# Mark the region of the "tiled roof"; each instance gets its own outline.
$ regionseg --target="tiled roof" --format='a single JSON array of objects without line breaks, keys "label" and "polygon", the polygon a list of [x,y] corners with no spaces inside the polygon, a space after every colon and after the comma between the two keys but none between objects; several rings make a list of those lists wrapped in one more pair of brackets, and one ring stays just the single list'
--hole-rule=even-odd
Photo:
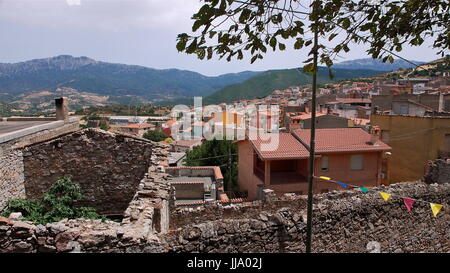
[{"label": "tiled roof", "polygon": [[194,139],[190,140],[178,140],[173,142],[172,145],[186,147],[190,147],[198,145],[200,145],[202,141],[202,139]]},{"label": "tiled roof", "polygon": [[336,98],[336,101],[334,102],[349,103],[371,103],[371,99],[361,98]]},{"label": "tiled roof", "polygon": [[130,124],[126,126],[123,126],[123,128],[140,129],[155,127],[156,126],[152,124],[142,123],[137,123],[133,124]]},{"label": "tiled roof", "polygon": [[[281,133],[277,134],[265,134],[260,138],[255,139],[250,141],[261,159],[265,160],[270,159],[294,159],[307,158],[309,154],[308,150],[292,135],[289,133]],[[278,137],[278,141],[272,141],[268,140],[269,136],[272,137]]]},{"label": "tiled roof", "polygon": [[[391,147],[379,140],[375,145],[370,144],[371,135],[362,129],[360,128],[338,128],[334,129],[316,129],[316,143],[315,150],[317,153],[334,152],[371,151],[379,151],[390,150]],[[306,144],[309,145],[310,141],[310,129],[300,129],[294,131],[294,134]]]},{"label": "tiled roof", "polygon": [[[312,117],[312,113],[305,113],[303,112],[299,114],[292,117],[290,118],[293,120],[299,120],[310,119]],[[322,116],[327,114],[323,112],[322,112],[316,112],[316,117]]]},{"label": "tiled roof", "polygon": [[215,178],[216,180],[221,179],[223,179],[223,176],[220,167],[216,166],[179,166],[177,167],[168,167],[165,169],[174,169],[172,170],[179,169],[195,169],[199,170],[204,169],[213,169]]}]

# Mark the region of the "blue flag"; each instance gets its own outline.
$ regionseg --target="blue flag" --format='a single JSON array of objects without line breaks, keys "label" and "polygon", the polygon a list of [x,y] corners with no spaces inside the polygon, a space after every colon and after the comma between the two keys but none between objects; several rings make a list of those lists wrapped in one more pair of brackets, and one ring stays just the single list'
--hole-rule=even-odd
[{"label": "blue flag", "polygon": [[348,185],[342,182],[338,182],[338,184],[342,186],[343,188],[347,188]]}]

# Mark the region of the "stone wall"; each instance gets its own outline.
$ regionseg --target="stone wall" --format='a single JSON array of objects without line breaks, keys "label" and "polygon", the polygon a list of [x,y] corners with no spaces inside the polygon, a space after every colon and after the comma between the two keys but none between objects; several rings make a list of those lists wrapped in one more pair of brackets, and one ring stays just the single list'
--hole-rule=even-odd
[{"label": "stone wall", "polygon": [[93,206],[100,212],[106,214],[122,214],[133,197],[141,180],[147,171],[151,163],[151,159],[161,153],[168,154],[165,148],[153,142],[119,134],[115,134],[96,129],[87,129],[60,137],[56,139],[28,146],[23,151],[24,173],[26,198],[39,199],[52,183],[62,177],[70,177],[72,181],[80,184],[82,192],[86,198],[80,205]]},{"label": "stone wall", "polygon": [[170,200],[172,191],[165,181],[167,175],[156,172],[150,172],[147,177],[142,180],[136,193],[125,213],[125,217],[121,223],[108,221],[81,219],[65,220],[45,225],[35,225],[29,222],[17,221],[8,218],[0,217],[0,253],[15,252],[13,253],[30,252],[124,252],[165,252],[165,247],[158,235],[167,232],[168,226]]},{"label": "stone wall", "polygon": [[[306,210],[306,196],[288,195],[265,202],[261,201],[234,206],[212,205],[196,209],[177,209],[172,212],[170,231],[168,227],[167,218],[172,196],[172,189],[165,183],[166,175],[150,172],[148,176],[141,181],[139,188],[125,214],[125,219],[120,223],[78,219],[74,220],[66,220],[44,226],[4,218],[0,218],[0,252],[153,252],[305,252]],[[450,252],[450,220],[448,205],[450,198],[450,184],[430,185],[419,183],[401,183],[377,189],[382,191],[443,204],[444,208],[435,218],[432,214],[429,205],[416,202],[411,212],[407,212],[401,200],[393,198],[386,202],[376,193],[363,194],[357,190],[332,192],[315,196],[313,227],[313,252]]]},{"label": "stone wall", "polygon": [[[55,125],[46,127],[48,124],[37,126],[38,128],[31,127],[26,130],[22,130],[18,133],[14,132],[8,134],[8,141],[0,143],[0,211],[9,199],[18,198],[25,198],[24,171],[23,156],[22,149],[27,145],[55,138],[61,135],[73,132],[79,129],[78,119],[74,119],[67,123],[62,122],[62,121]],[[22,120],[27,121],[34,119],[29,118],[25,119],[15,118],[8,118],[8,120],[18,121]],[[36,118],[36,120],[48,120],[45,118]],[[40,130],[41,126],[48,129]]]},{"label": "stone wall", "polygon": [[24,176],[23,171],[24,170],[23,161],[22,150],[16,150],[5,153],[1,153],[0,156],[0,211],[6,204],[7,200],[15,198],[25,198]]},{"label": "stone wall", "polygon": [[450,159],[438,159],[433,161],[429,161],[428,165],[428,169],[427,172],[424,177],[424,181],[429,184],[435,183],[439,184],[450,183]]},{"label": "stone wall", "polygon": [[[415,203],[411,212],[407,211],[401,200],[392,198],[387,202],[382,199],[378,193],[363,194],[357,191],[332,192],[315,196],[315,203],[313,225],[313,252],[369,252],[373,251],[390,252],[450,252],[449,240],[450,236],[448,206],[450,199],[450,184],[436,185],[427,185],[419,183],[400,183],[380,190],[414,198],[420,198],[445,205],[442,212],[436,217],[432,215],[429,204]],[[177,210],[172,216],[173,231],[163,236],[167,243],[169,252],[304,252],[306,235],[306,197],[289,195],[270,203],[255,203],[241,207],[226,207],[206,208],[189,211]]]}]

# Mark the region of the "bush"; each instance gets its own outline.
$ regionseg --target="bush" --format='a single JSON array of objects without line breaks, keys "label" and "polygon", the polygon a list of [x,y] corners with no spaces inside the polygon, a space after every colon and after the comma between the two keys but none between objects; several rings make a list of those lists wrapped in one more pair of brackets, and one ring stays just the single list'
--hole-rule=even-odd
[{"label": "bush", "polygon": [[161,131],[157,130],[148,130],[150,131],[146,131],[143,136],[145,138],[152,141],[159,142],[164,140],[168,137]]},{"label": "bush", "polygon": [[39,224],[43,224],[60,221],[65,218],[72,219],[78,218],[99,219],[105,220],[105,217],[99,215],[93,207],[77,207],[76,203],[84,198],[81,192],[79,184],[72,182],[70,178],[62,178],[55,182],[44,195],[42,200],[38,201],[23,199],[12,199],[7,202],[7,207],[2,211],[1,215],[8,217],[11,212],[21,212],[25,220],[34,222]]}]

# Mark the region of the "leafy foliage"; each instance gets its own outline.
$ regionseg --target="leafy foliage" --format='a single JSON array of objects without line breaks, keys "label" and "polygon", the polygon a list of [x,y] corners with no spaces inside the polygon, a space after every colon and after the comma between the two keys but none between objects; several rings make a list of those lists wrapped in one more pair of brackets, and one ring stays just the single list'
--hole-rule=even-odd
[{"label": "leafy foliage", "polygon": [[[204,4],[193,16],[192,35],[182,33],[178,35],[176,48],[180,51],[190,54],[195,54],[201,59],[210,59],[215,55],[230,61],[234,58],[240,60],[244,58],[244,53],[249,51],[252,63],[262,58],[269,48],[282,51],[287,48],[287,41],[292,41],[294,50],[309,49],[309,56],[317,49],[321,63],[331,67],[336,56],[342,52],[348,52],[350,43],[365,43],[369,45],[368,53],[374,58],[380,58],[384,61],[394,62],[395,52],[400,52],[405,44],[416,46],[423,44],[425,38],[433,40],[433,45],[444,57],[444,52],[450,48],[450,8],[447,0],[437,0],[433,1],[413,0],[394,1],[390,0],[369,1],[365,0],[350,1],[346,0],[312,0],[305,6],[308,1],[298,0],[203,0]],[[320,37],[318,47],[313,49],[313,34],[317,32]],[[312,58],[305,61],[305,71],[312,72]],[[326,46],[323,41],[334,41],[335,46]]]},{"label": "leafy foliage", "polygon": [[[239,191],[237,180],[238,169],[237,168],[237,145],[230,140],[220,140],[214,139],[204,142],[202,145],[194,147],[192,151],[187,151],[186,154],[185,164],[188,166],[220,166],[224,178],[225,190],[230,191]],[[229,161],[228,153],[231,151],[232,157],[231,173],[230,174],[228,162]],[[231,186],[228,182],[231,175]]]},{"label": "leafy foliage", "polygon": [[43,224],[60,221],[65,218],[72,219],[77,218],[100,219],[106,219],[95,212],[95,208],[89,207],[80,207],[76,206],[77,202],[83,199],[83,197],[79,184],[72,182],[70,178],[63,178],[58,180],[50,186],[47,193],[44,194],[43,199],[39,201],[23,199],[13,199],[8,201],[6,208],[2,211],[1,215],[6,216],[13,212],[21,212],[25,219],[36,223]]},{"label": "leafy foliage", "polygon": [[145,132],[143,136],[145,138],[152,141],[159,142],[165,140],[167,137],[162,131],[158,130],[149,130]]}]

